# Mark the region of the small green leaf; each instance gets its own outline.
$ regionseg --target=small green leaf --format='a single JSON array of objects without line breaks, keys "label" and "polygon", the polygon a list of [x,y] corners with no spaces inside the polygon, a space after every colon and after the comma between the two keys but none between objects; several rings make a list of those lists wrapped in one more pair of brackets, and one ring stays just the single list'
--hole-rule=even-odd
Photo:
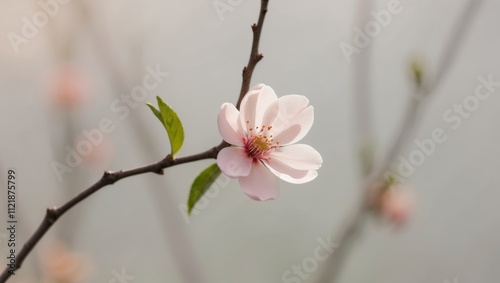
[{"label": "small green leaf", "polygon": [[171,155],[173,156],[179,151],[182,146],[184,139],[184,132],[182,124],[178,116],[174,110],[167,104],[163,102],[161,98],[158,95],[157,98],[158,104],[163,121],[162,121],[167,131],[170,140],[171,148]]},{"label": "small green leaf", "polygon": [[155,108],[152,104],[148,103],[146,104],[152,111],[157,118],[158,118],[165,128],[167,132],[171,146],[171,155],[173,156],[179,151],[182,146],[184,139],[184,132],[182,124],[178,116],[174,110],[167,104],[163,102],[161,98],[157,95],[159,110]]},{"label": "small green leaf", "polygon": [[220,175],[221,171],[217,164],[215,163],[205,169],[197,176],[192,185],[188,200],[188,215],[199,200],[205,193]]},{"label": "small green leaf", "polygon": [[163,125],[163,119],[161,113],[150,103],[146,103],[147,106],[151,109],[154,114],[159,120]]}]

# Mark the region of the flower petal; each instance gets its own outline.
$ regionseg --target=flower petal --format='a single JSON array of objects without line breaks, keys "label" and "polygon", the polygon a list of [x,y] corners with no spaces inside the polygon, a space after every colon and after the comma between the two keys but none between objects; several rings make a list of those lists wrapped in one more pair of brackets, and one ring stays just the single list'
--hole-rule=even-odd
[{"label": "flower petal", "polygon": [[285,95],[278,99],[280,104],[278,116],[274,122],[273,127],[277,130],[279,130],[290,125],[290,123],[296,115],[306,108],[307,108],[309,104],[309,100],[305,96],[299,95]]},{"label": "flower petal", "polygon": [[262,120],[262,125],[268,126],[273,125],[273,123],[276,119],[279,113],[280,105],[279,100],[276,100],[270,104],[265,111]]},{"label": "flower petal", "polygon": [[272,173],[281,179],[287,182],[295,184],[301,184],[306,183],[313,180],[317,177],[318,173],[314,170],[301,170],[293,168],[282,162],[274,158],[270,158],[272,159],[266,160],[266,164]]},{"label": "flower petal", "polygon": [[[307,171],[307,173],[300,178],[294,178],[290,176],[285,174],[282,174],[278,177],[282,180],[292,184],[302,184],[307,183],[315,179],[318,175],[319,174],[315,171],[311,170],[312,171]],[[272,169],[271,172],[273,172],[274,173]]]},{"label": "flower petal", "polygon": [[242,125],[247,125],[246,121],[250,121],[248,127],[252,127],[261,126],[263,117],[266,109],[275,101],[278,99],[274,91],[271,87],[263,85],[258,85],[248,92],[242,101],[240,109],[241,111],[241,121]]},{"label": "flower petal", "polygon": [[[314,109],[311,105],[298,113],[290,120],[284,122],[288,125],[285,124],[277,129],[274,135],[274,140],[280,142],[281,146],[282,145],[292,144],[301,140],[309,131],[314,121]],[[279,117],[278,117],[275,122],[278,121]],[[281,104],[280,107],[281,110]]]},{"label": "flower petal", "polygon": [[243,148],[233,147],[226,147],[219,152],[217,158],[217,164],[223,173],[228,176],[234,178],[245,176],[248,176],[250,172],[252,167],[252,163],[253,159],[249,157]]},{"label": "flower petal", "polygon": [[274,199],[278,196],[279,192],[279,181],[261,162],[253,163],[252,169],[250,173],[247,177],[243,177],[239,178],[240,185],[245,193],[252,199],[262,201],[267,200]]},{"label": "flower petal", "polygon": [[320,168],[323,162],[321,155],[312,147],[308,145],[302,144],[295,144],[292,145],[281,147],[276,150],[272,152],[270,156],[272,160],[277,160],[282,163],[292,168],[300,170],[316,170]]},{"label": "flower petal", "polygon": [[228,103],[224,103],[221,107],[219,112],[217,121],[218,125],[219,132],[224,140],[229,143],[234,145],[243,146],[244,133],[239,119],[240,113],[233,104]]}]

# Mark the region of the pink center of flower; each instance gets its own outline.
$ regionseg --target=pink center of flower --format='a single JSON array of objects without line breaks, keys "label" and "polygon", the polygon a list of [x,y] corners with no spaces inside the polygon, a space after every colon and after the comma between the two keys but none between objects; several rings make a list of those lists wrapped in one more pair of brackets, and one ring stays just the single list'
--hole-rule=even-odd
[{"label": "pink center of flower", "polygon": [[279,147],[279,141],[274,142],[273,136],[270,132],[273,126],[262,125],[262,127],[257,126],[254,128],[249,126],[251,121],[246,121],[247,127],[247,132],[246,137],[244,140],[244,147],[249,157],[255,159],[253,160],[262,159],[266,160],[270,158],[269,153],[273,150]]}]

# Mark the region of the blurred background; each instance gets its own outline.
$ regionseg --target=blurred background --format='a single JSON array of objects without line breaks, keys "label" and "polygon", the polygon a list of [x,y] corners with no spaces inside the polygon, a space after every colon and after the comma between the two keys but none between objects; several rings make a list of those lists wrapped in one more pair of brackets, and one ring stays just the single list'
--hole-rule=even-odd
[{"label": "blurred background", "polygon": [[[354,95],[359,84],[367,88],[370,130],[376,161],[388,151],[403,117],[414,85],[409,66],[415,58],[423,62],[425,75],[432,76],[443,53],[444,44],[468,2],[463,0],[376,1],[322,0],[315,1],[271,0],[260,45],[265,58],[257,65],[252,84],[264,83],[273,87],[278,96],[297,93],[307,96],[315,109],[315,124],[303,142],[312,145],[321,153],[325,162],[315,181],[299,186],[282,182],[278,200],[257,203],[243,194],[237,182],[222,177],[217,186],[188,218],[185,206],[191,182],[213,159],[169,168],[163,176],[148,174],[125,179],[96,193],[66,214],[40,242],[12,282],[312,282],[318,267],[309,262],[320,242],[338,234],[359,199],[361,179],[357,121],[359,113]],[[22,1],[0,0],[0,79],[1,171],[15,167],[18,177],[18,245],[24,242],[38,226],[47,207],[60,205],[98,180],[104,170],[128,169],[160,160],[170,151],[166,132],[145,104],[159,95],[176,110],[184,125],[186,136],[180,156],[201,152],[221,142],[215,120],[221,103],[236,101],[240,88],[242,67],[247,63],[252,36],[250,25],[257,20],[260,0],[127,1],[63,0]],[[416,167],[402,185],[410,200],[401,207],[397,225],[389,218],[373,218],[346,258],[338,282],[454,282],[494,282],[500,275],[500,235],[498,162],[500,158],[498,122],[500,102],[498,82],[480,90],[493,94],[483,100],[470,98],[482,82],[479,77],[500,82],[499,0],[485,0],[471,21],[449,72],[429,99],[413,140],[430,139],[435,129],[442,129],[447,138]],[[356,18],[364,1],[373,13],[367,19],[379,23],[361,46],[356,44],[356,35],[365,28]],[[1,262],[7,253],[6,230],[0,232]],[[418,147],[412,142],[400,155],[407,160]],[[303,268],[305,276],[291,275],[294,265]],[[356,60],[369,54],[369,64],[359,65]],[[79,146],[86,156],[71,157]],[[148,81],[147,93],[136,91]],[[357,51],[346,56],[344,46]],[[6,224],[3,200],[1,221]],[[462,114],[455,105],[466,104]],[[108,132],[93,135],[100,127]],[[2,200],[8,194],[2,184]]]}]

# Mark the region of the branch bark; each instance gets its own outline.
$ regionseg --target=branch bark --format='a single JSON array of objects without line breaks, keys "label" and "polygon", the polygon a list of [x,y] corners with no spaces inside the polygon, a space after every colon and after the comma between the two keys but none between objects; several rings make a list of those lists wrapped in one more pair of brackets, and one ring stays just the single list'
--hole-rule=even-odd
[{"label": "branch bark", "polygon": [[[129,177],[146,173],[154,173],[162,175],[164,169],[177,165],[205,159],[215,158],[220,150],[226,146],[223,142],[221,144],[204,152],[180,158],[174,159],[169,155],[160,161],[152,164],[128,170],[122,170],[114,172],[109,171],[105,172],[101,179],[60,207],[47,208],[44,218],[38,228],[25,244],[16,257],[16,270],[20,269],[25,259],[40,240],[56,221],[69,210],[105,186],[111,185],[120,180]],[[0,282],[5,282],[12,275],[9,271],[9,268],[6,268],[0,277]]]},{"label": "branch bark", "polygon": [[258,21],[255,25],[255,23],[251,26],[253,33],[253,39],[252,44],[251,51],[248,63],[243,69],[242,76],[242,84],[238,101],[237,100],[236,108],[239,109],[241,102],[246,94],[250,88],[251,79],[255,68],[258,62],[262,60],[263,56],[259,51],[259,46],[262,29],[264,21],[267,11],[269,0],[261,0],[261,6]]}]

